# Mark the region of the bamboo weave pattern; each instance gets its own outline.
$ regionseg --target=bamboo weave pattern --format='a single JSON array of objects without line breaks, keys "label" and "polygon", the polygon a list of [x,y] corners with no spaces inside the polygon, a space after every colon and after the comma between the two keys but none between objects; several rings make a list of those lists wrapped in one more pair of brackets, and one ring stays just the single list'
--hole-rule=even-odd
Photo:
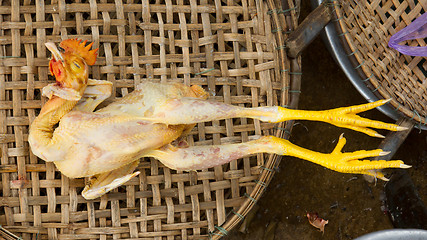
[{"label": "bamboo weave pattern", "polygon": [[[385,0],[377,1],[343,1],[333,1],[337,15],[339,30],[348,49],[349,56],[354,62],[354,67],[360,71],[360,76],[375,94],[384,99],[392,98],[391,105],[398,111],[407,117],[414,120],[423,125],[427,125],[427,62],[425,57],[415,57],[401,54],[387,45],[391,36],[408,25],[427,10],[426,1],[408,0],[389,1]],[[403,43],[413,46],[426,46],[426,39],[419,39]]]},{"label": "bamboo weave pattern", "polygon": [[[99,58],[91,69],[90,78],[112,81],[115,95],[108,102],[127,94],[143,81],[162,82],[169,81],[200,85],[210,92],[212,98],[218,101],[249,107],[290,104],[291,81],[298,81],[299,76],[290,77],[289,72],[299,71],[299,59],[290,64],[283,49],[285,36],[279,29],[293,30],[297,23],[296,10],[281,14],[268,10],[282,8],[296,9],[293,1],[284,1],[286,7],[272,1],[243,0],[239,1],[199,0],[158,0],[126,1],[96,0],[58,1],[3,1],[0,7],[0,154],[1,158],[0,225],[25,239],[108,239],[112,238],[197,239],[219,238],[239,222],[251,208],[273,176],[272,168],[279,162],[276,156],[263,155],[242,159],[223,166],[196,172],[179,172],[168,169],[154,159],[142,159],[138,168],[141,173],[125,185],[98,199],[86,202],[80,195],[85,179],[70,179],[62,175],[52,163],[47,163],[32,154],[28,145],[28,127],[46,101],[40,90],[54,79],[48,73],[48,52],[43,43],[51,41],[57,43],[69,38],[77,38],[94,42],[94,48],[99,48]],[[248,141],[260,135],[271,134],[282,135],[289,125],[275,125],[246,119],[232,119],[198,124],[187,139],[190,145],[221,144]]]}]

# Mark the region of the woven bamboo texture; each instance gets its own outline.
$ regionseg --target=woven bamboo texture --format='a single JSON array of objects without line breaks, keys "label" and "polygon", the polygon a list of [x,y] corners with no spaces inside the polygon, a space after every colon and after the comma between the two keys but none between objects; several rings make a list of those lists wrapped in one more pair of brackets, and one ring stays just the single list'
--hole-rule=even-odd
[{"label": "woven bamboo texture", "polygon": [[[408,25],[427,10],[427,2],[414,0],[379,0],[353,1],[341,0],[333,1],[337,16],[338,28],[344,43],[348,49],[348,55],[354,63],[354,68],[358,69],[361,77],[371,90],[381,98],[392,99],[390,103],[394,109],[408,118],[413,119],[423,125],[427,125],[427,62],[425,57],[415,57],[401,54],[387,45],[391,36]],[[405,43],[413,46],[426,46],[426,39],[418,39]]]},{"label": "woven bamboo texture", "polygon": [[[29,126],[46,100],[40,90],[54,79],[48,73],[48,52],[43,44],[50,41],[58,43],[67,38],[77,38],[94,42],[94,47],[99,49],[99,57],[90,74],[91,78],[112,81],[116,99],[130,93],[135,86],[145,81],[158,82],[180,82],[190,85],[198,84],[208,90],[212,99],[247,107],[270,105],[292,105],[292,95],[297,100],[299,75],[299,59],[289,60],[286,56],[284,44],[287,35],[297,24],[297,7],[291,0],[281,2],[254,0],[162,0],[124,1],[116,0],[62,1],[2,1],[0,8],[0,154],[1,158],[0,223],[4,228],[25,239],[132,239],[143,238],[166,239],[218,239],[241,221],[259,198],[267,186],[279,161],[277,156],[263,154],[238,160],[225,165],[197,172],[185,172],[170,170],[153,159],[141,159],[138,169],[142,174],[97,200],[87,201],[80,196],[85,179],[70,179],[62,175],[52,163],[47,163],[32,154],[27,143]],[[277,125],[246,119],[233,119],[198,124],[187,138],[190,145],[220,144],[244,142],[266,134],[289,137],[291,123]]]}]

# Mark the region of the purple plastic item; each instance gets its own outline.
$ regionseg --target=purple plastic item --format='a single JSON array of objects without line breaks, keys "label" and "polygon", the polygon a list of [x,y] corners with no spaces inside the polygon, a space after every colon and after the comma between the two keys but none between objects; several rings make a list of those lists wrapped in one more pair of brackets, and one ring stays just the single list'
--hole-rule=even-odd
[{"label": "purple plastic item", "polygon": [[403,41],[420,38],[427,38],[427,13],[424,13],[409,25],[403,29],[392,36],[389,41],[388,46],[395,49],[403,54],[414,56],[422,56],[427,57],[427,46],[421,47],[416,47],[404,45],[399,45],[398,43]]}]

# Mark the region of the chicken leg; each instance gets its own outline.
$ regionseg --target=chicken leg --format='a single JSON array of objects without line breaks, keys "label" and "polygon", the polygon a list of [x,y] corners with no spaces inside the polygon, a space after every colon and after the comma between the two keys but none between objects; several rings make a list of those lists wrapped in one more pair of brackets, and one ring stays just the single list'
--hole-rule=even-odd
[{"label": "chicken leg", "polygon": [[154,113],[149,117],[144,116],[143,119],[157,123],[172,124],[191,124],[215,120],[246,117],[274,123],[291,120],[305,120],[320,121],[329,123],[339,127],[347,128],[364,133],[370,136],[379,137],[385,137],[370,128],[384,129],[394,131],[404,130],[405,128],[396,125],[368,119],[355,115],[358,113],[369,110],[387,103],[390,100],[380,100],[375,102],[354,106],[321,111],[313,111],[289,109],[277,106],[269,107],[245,108],[228,104],[194,98],[182,98],[180,99],[170,99],[160,106],[155,108]]},{"label": "chicken leg", "polygon": [[170,144],[160,149],[152,151],[146,155],[156,158],[169,168],[179,170],[197,170],[204,169],[224,164],[237,159],[242,158],[255,153],[272,153],[280,155],[286,155],[304,159],[336,171],[346,173],[367,174],[385,180],[387,180],[382,173],[368,171],[373,169],[394,168],[408,168],[411,166],[405,165],[401,160],[387,161],[381,160],[377,161],[359,160],[365,158],[386,155],[388,153],[378,149],[367,151],[364,150],[346,153],[341,152],[347,140],[341,135],[335,149],[329,154],[321,153],[302,148],[293,144],[287,140],[271,136],[266,136],[259,139],[243,143],[212,146],[196,146],[184,148],[178,148],[171,145]]}]

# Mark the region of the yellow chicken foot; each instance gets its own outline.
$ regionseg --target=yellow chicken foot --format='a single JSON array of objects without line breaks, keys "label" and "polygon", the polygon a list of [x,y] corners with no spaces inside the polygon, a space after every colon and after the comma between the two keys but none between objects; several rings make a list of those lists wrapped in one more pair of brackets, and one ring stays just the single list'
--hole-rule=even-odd
[{"label": "yellow chicken foot", "polygon": [[373,169],[396,168],[407,168],[411,167],[399,160],[391,161],[378,160],[380,161],[358,160],[365,158],[379,156],[389,154],[380,149],[365,151],[360,151],[345,153],[341,151],[346,142],[345,138],[341,135],[337,145],[333,151],[329,154],[321,153],[302,148],[293,144],[287,140],[271,136],[261,137],[260,139],[243,143],[214,146],[198,146],[183,148],[177,148],[171,145],[168,145],[158,150],[154,150],[146,155],[156,158],[169,168],[180,170],[197,170],[204,169],[224,164],[236,159],[257,153],[271,153],[292,156],[313,162],[335,171],[346,173],[367,174],[386,180],[381,173],[375,175],[369,171]]},{"label": "yellow chicken foot", "polygon": [[384,136],[369,128],[384,129],[392,131],[401,131],[407,129],[407,128],[396,125],[368,119],[360,117],[356,114],[378,107],[390,101],[391,99],[386,100],[381,100],[374,102],[355,106],[345,107],[322,111],[309,111],[288,109],[282,108],[279,110],[282,116],[281,120],[283,121],[295,119],[296,120],[310,120],[326,122],[334,125],[338,127],[347,128],[364,133],[370,136],[384,138]]},{"label": "yellow chicken foot", "polygon": [[387,103],[390,100],[382,100],[370,103],[354,106],[321,111],[313,111],[289,109],[277,106],[269,107],[245,108],[224,103],[192,98],[183,98],[179,99],[171,99],[159,107],[155,108],[152,115],[140,118],[157,123],[172,124],[192,124],[202,122],[231,118],[244,117],[257,119],[268,122],[279,122],[291,120],[307,120],[327,122],[336,126],[350,129],[361,132],[374,137],[384,137],[370,128],[384,129],[394,131],[399,131],[407,129],[396,125],[368,119],[355,115],[358,113],[369,110]]}]

